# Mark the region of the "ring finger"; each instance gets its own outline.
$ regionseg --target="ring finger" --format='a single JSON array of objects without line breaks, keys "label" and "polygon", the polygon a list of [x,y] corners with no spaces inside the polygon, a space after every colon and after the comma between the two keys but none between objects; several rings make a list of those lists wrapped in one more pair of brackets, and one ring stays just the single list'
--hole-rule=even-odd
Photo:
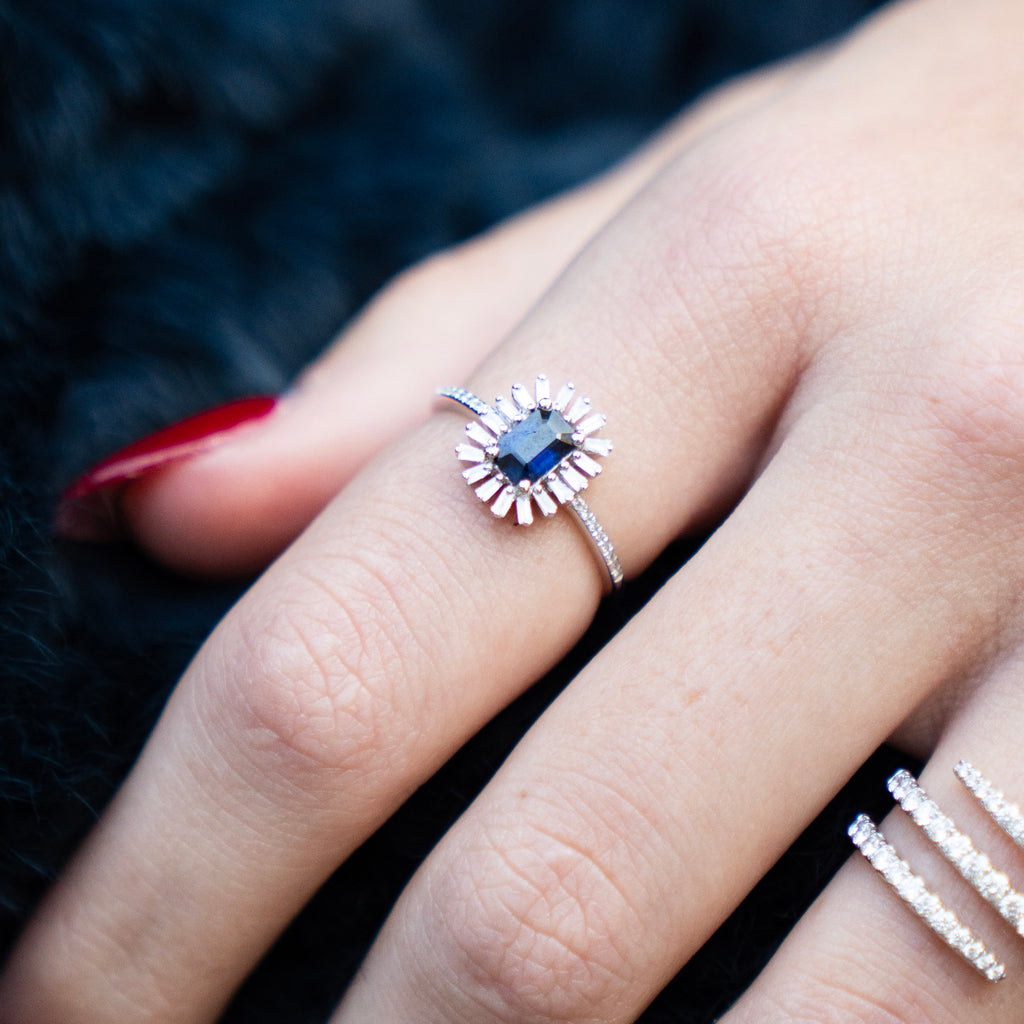
[{"label": "ring finger", "polygon": [[[1021,1019],[1020,1006],[1024,991],[1024,940],[971,887],[904,811],[896,809],[881,825],[884,837],[941,902],[1005,968],[1005,978],[994,984],[950,948],[857,856],[835,877],[753,985],[721,1024],[772,1024],[796,1020],[823,1020],[843,1024],[875,1019],[898,1024],[1010,1024]],[[1012,800],[1024,803],[1024,772],[1019,739],[1024,720],[1020,688],[1021,657],[1003,662],[948,727],[920,778],[927,794],[1019,892],[1024,890],[1024,853],[1000,830],[953,772],[960,759],[967,759]]]},{"label": "ring finger", "polygon": [[[223,622],[184,677],[131,777],[24,937],[0,986],[0,1017],[20,1021],[123,1021],[127,1015],[166,1022],[210,1020],[288,920],[334,867],[470,734],[566,651],[591,617],[602,586],[582,537],[563,516],[518,535],[469,501],[450,454],[459,419],[445,412],[387,453],[353,482]],[[735,184],[697,156],[669,170],[690,200],[685,227],[670,223],[658,188],[649,189],[594,242],[526,322],[481,370],[473,384],[488,397],[533,367],[559,380],[582,373],[599,407],[614,412],[617,471],[595,482],[593,506],[619,547],[627,574],[642,568],[676,534],[732,496],[755,464],[788,385],[796,351],[788,268],[753,264],[742,255],[752,242],[745,217],[736,232],[710,238],[696,226],[735,216]],[[676,453],[663,457],[666,437]]]},{"label": "ring finger", "polygon": [[[926,550],[883,540],[929,533],[933,514],[888,433],[866,428],[854,443],[857,465],[833,459],[834,426],[858,418],[838,400],[813,407],[790,431],[778,454],[726,524],[556,702],[413,880],[371,952],[336,1019],[337,1024],[465,1021],[474,1023],[632,1021],[868,754],[938,684],[977,659],[1006,595],[993,566],[1007,551],[976,542],[956,527]],[[967,604],[947,601],[956,578],[989,579]]]}]

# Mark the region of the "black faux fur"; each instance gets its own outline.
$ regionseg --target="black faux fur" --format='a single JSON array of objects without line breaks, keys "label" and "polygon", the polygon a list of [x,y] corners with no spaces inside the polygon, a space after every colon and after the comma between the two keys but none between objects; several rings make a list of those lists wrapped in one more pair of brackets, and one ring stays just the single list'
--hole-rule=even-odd
[{"label": "black faux fur", "polygon": [[[871,6],[867,0],[142,0],[0,0],[0,674],[0,954],[123,776],[182,666],[238,591],[172,578],[128,549],[55,545],[48,530],[59,486],[97,457],[173,419],[236,394],[278,390],[386,278],[404,265],[608,165],[689,97],[722,77],[836,33]],[[240,995],[227,1017],[233,1021],[320,1021],[341,990],[403,880],[569,673],[685,554],[676,549],[622,602],[607,608],[576,655],[487,730],[334,878]],[[841,854],[844,806],[826,821],[821,856],[814,842],[772,894],[761,896],[643,1019],[699,1022],[731,998]]]}]

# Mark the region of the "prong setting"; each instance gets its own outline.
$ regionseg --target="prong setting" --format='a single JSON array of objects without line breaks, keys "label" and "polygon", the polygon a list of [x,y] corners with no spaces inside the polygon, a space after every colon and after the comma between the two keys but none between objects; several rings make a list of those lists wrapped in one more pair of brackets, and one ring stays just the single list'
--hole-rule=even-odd
[{"label": "prong setting", "polygon": [[573,398],[575,389],[573,382],[568,382],[561,388],[552,404],[552,408],[558,412],[564,412]]},{"label": "prong setting", "polygon": [[589,398],[585,397],[581,397],[576,399],[565,418],[569,423],[575,425],[588,414],[591,408],[591,403]]},{"label": "prong setting", "polygon": [[537,406],[523,385],[516,383],[511,388],[512,399],[524,417],[534,410]]},{"label": "prong setting", "polygon": [[474,421],[466,425],[466,434],[471,440],[482,446],[485,450],[494,444],[495,438],[490,431],[485,428],[481,422]]},{"label": "prong setting", "polygon": [[478,415],[466,428],[467,442],[455,447],[458,460],[473,464],[463,471],[464,478],[497,517],[504,518],[515,505],[515,522],[523,527],[535,522],[534,504],[543,518],[555,514],[559,505],[569,504],[602,470],[599,460],[612,452],[610,440],[596,436],[606,423],[605,415],[591,412],[590,398],[578,395],[572,382],[562,385],[552,399],[552,384],[546,375],[538,374],[531,390],[516,382],[510,389],[510,398],[499,394],[491,405],[475,400],[475,405],[466,405]]},{"label": "prong setting", "polygon": [[507,422],[511,426],[519,422],[523,419],[523,414],[517,406],[503,396],[498,396],[495,402],[495,407],[499,413]]},{"label": "prong setting", "polygon": [[551,406],[550,383],[546,375],[541,374],[536,377],[535,384],[535,396],[537,407],[543,410],[550,410]]}]

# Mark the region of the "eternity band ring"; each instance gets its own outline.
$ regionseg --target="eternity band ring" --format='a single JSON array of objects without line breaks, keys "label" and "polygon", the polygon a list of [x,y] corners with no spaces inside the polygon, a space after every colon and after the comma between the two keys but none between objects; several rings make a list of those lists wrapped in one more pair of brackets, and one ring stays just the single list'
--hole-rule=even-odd
[{"label": "eternity band ring", "polygon": [[492,406],[462,387],[442,387],[435,394],[458,403],[478,417],[466,426],[467,440],[456,447],[457,460],[470,464],[461,475],[496,517],[503,518],[515,507],[515,523],[524,527],[534,523],[534,505],[544,518],[556,514],[560,505],[568,509],[588,536],[609,577],[613,591],[623,583],[623,570],[610,539],[580,494],[603,469],[597,460],[611,454],[612,442],[596,435],[606,424],[605,415],[592,412],[590,399],[576,395],[573,383],[564,384],[552,399],[550,380],[543,374],[536,376],[533,393],[519,383],[511,386],[511,400],[499,395]]}]

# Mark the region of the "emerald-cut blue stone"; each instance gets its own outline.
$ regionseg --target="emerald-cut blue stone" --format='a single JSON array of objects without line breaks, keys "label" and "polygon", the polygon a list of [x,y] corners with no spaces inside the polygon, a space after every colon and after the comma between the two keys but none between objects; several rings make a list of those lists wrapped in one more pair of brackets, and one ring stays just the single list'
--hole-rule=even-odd
[{"label": "emerald-cut blue stone", "polygon": [[572,443],[573,427],[557,411],[536,409],[499,438],[499,452],[495,463],[511,483],[517,485],[524,481],[531,484],[553,469],[574,447]]}]

